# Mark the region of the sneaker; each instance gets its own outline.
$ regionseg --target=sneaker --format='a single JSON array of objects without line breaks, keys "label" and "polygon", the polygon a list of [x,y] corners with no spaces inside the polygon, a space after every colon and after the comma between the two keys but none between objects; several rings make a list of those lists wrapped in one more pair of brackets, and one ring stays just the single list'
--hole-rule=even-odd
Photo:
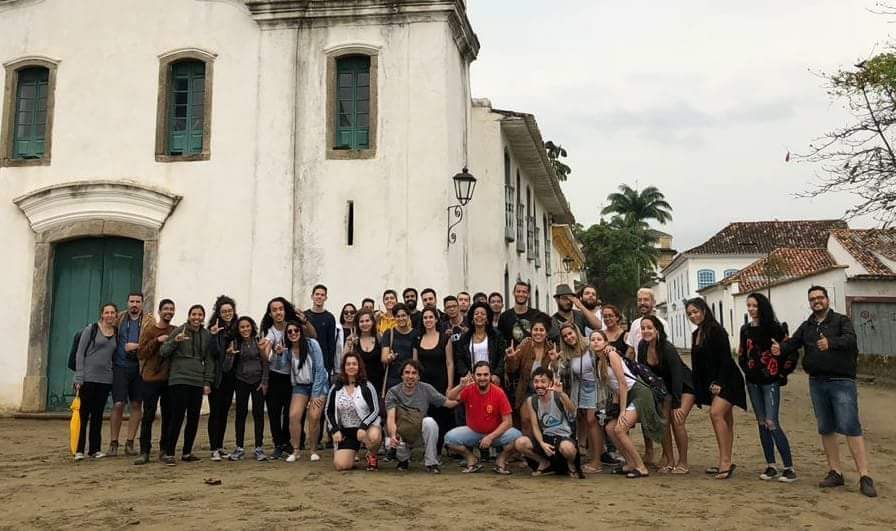
[{"label": "sneaker", "polygon": [[407,471],[409,468],[409,462],[410,461],[407,460],[403,461],[398,461],[396,468],[399,471]]},{"label": "sneaker", "polygon": [[255,458],[257,462],[267,461],[267,457],[262,447],[256,447],[254,451]]},{"label": "sneaker", "polygon": [[877,497],[877,492],[873,480],[870,476],[861,476],[859,484],[860,490],[865,496],[870,497]]},{"label": "sneaker", "polygon": [[176,460],[174,456],[170,456],[166,455],[165,457],[164,455],[163,462],[168,466],[176,466]]},{"label": "sneaker", "polygon": [[378,457],[374,454],[367,454],[367,471],[378,471]]},{"label": "sneaker", "polygon": [[396,449],[394,448],[390,448],[386,453],[383,459],[384,462],[389,462],[397,460],[397,456]]},{"label": "sneaker", "polygon": [[110,446],[107,455],[111,457],[116,457],[118,456],[118,452],[119,444],[116,440],[110,444]]},{"label": "sneaker", "polygon": [[77,452],[74,456],[74,461],[80,461],[85,459],[85,456],[83,452]]},{"label": "sneaker", "polygon": [[125,450],[125,454],[128,456],[136,456],[137,454],[133,440],[128,440],[130,441],[126,441]]},{"label": "sneaker", "polygon": [[281,446],[276,446],[271,456],[271,459],[276,460],[278,460],[282,458],[285,452],[283,447]]},{"label": "sneaker", "polygon": [[105,454],[102,452],[97,452],[92,455],[92,457],[95,459],[100,459],[106,457],[107,454]]},{"label": "sneaker", "polygon": [[315,453],[312,453],[310,457],[310,461],[315,462],[320,461],[320,456],[318,453],[314,452]]},{"label": "sneaker", "polygon": [[798,480],[797,476],[792,468],[785,468],[781,475],[778,479],[778,481],[786,483],[792,483]]},{"label": "sneaker", "polygon": [[430,465],[425,467],[428,473],[435,474],[441,474],[439,465]]},{"label": "sneaker", "polygon": [[181,456],[181,460],[185,462],[194,462],[199,461],[202,459],[192,454],[185,454]]},{"label": "sneaker", "polygon": [[143,453],[145,454],[140,454],[140,456],[135,460],[133,464],[136,465],[144,465],[149,463],[150,457],[148,453]]},{"label": "sneaker", "polygon": [[211,461],[218,462],[222,461],[222,457],[220,453],[220,450],[214,450],[211,454]]},{"label": "sneaker", "polygon": [[241,447],[237,447],[229,456],[229,460],[234,461],[239,461],[243,459],[245,455],[245,450]]},{"label": "sneaker", "polygon": [[827,488],[843,486],[844,484],[844,479],[842,475],[834,470],[830,470],[827,474],[825,478],[817,485],[822,488]]},{"label": "sneaker", "polygon": [[776,467],[772,466],[768,466],[763,473],[759,476],[761,480],[767,481],[777,479],[779,472]]},{"label": "sneaker", "polygon": [[224,448],[220,448],[218,451],[220,456],[222,459],[226,459],[229,457],[229,453]]},{"label": "sneaker", "polygon": [[621,464],[624,464],[624,459],[620,458],[621,457],[616,456],[609,452],[602,452],[600,459],[601,463],[613,466]]},{"label": "sneaker", "polygon": [[296,462],[300,457],[300,452],[296,451],[292,453],[286,458],[286,462],[291,463]]}]

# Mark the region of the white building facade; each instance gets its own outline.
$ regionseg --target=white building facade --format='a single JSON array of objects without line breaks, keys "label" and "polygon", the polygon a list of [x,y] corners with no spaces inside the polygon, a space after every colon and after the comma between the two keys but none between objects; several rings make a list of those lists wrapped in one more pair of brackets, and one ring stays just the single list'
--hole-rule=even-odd
[{"label": "white building facade", "polygon": [[[474,129],[468,70],[480,47],[461,0],[384,1],[190,0],[126,1],[4,0],[0,2],[0,58],[5,91],[0,132],[0,222],[9,258],[0,296],[14,303],[1,310],[0,331],[8,338],[7,355],[0,359],[0,407],[32,411],[63,409],[71,397],[70,374],[65,367],[73,332],[97,317],[98,305],[108,300],[122,304],[128,291],[143,290],[150,310],[164,297],[177,301],[179,322],[192,303],[210,304],[223,292],[237,299],[239,313],[260,317],[269,298],[282,295],[307,308],[312,284],[327,284],[332,312],[344,302],[379,296],[384,288],[433,287],[442,295],[461,290],[499,290],[506,275],[528,279],[541,291],[548,290],[547,262],[506,253],[502,156],[507,147],[533,192],[528,205],[542,231],[545,219],[572,220],[553,173],[540,172],[528,145]],[[448,207],[456,203],[451,177],[466,166],[480,179],[453,246],[447,244]]]}]

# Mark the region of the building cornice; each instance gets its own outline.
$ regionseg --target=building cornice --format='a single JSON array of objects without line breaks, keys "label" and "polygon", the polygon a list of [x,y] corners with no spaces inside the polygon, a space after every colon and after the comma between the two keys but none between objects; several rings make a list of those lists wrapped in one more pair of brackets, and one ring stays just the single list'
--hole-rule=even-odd
[{"label": "building cornice", "polygon": [[325,25],[356,21],[360,19],[386,24],[402,24],[442,18],[446,20],[452,32],[457,49],[468,62],[475,60],[478,55],[480,44],[466,14],[465,0],[243,0],[254,20],[263,28]]}]

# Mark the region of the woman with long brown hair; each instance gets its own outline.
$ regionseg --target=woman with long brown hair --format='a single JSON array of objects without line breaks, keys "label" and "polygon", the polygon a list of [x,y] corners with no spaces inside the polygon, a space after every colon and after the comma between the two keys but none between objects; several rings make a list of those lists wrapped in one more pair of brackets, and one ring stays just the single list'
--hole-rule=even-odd
[{"label": "woman with long brown hair", "polygon": [[515,382],[514,386],[508,392],[514,411],[514,422],[526,435],[531,429],[531,423],[528,418],[524,418],[523,406],[528,396],[534,392],[532,385],[532,372],[537,368],[543,366],[554,370],[559,368],[559,354],[552,343],[547,339],[548,325],[544,320],[534,320],[531,325],[531,335],[518,345],[511,344],[505,352],[505,374],[507,382]]},{"label": "woman with long brown hair", "polygon": [[382,431],[380,425],[380,411],[377,390],[367,378],[364,361],[357,352],[347,352],[343,357],[338,378],[327,394],[325,413],[330,436],[334,443],[334,467],[340,471],[353,469],[356,455],[362,444],[367,448],[367,471],[378,470],[377,450],[382,441]]}]

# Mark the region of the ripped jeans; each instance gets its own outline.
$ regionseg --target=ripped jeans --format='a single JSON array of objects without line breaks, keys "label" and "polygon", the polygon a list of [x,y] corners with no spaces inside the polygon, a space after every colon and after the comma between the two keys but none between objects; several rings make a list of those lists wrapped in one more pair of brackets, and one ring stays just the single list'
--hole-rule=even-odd
[{"label": "ripped jeans", "polygon": [[780,385],[776,383],[761,385],[754,384],[747,382],[747,388],[758,425],[760,441],[762,446],[766,462],[771,465],[775,464],[775,447],[777,447],[785,467],[790,469],[793,465],[790,446],[786,435],[779,425]]}]

